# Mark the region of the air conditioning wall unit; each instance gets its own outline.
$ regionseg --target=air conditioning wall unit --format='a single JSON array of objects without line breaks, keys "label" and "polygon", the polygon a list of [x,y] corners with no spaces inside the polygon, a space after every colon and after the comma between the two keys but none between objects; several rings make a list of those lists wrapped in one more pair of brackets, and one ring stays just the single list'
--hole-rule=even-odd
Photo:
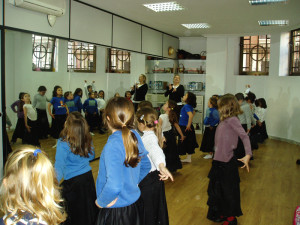
[{"label": "air conditioning wall unit", "polygon": [[64,0],[9,0],[9,3],[15,6],[23,8],[30,10],[39,12],[54,16],[61,16],[65,14],[66,8],[66,1]]}]

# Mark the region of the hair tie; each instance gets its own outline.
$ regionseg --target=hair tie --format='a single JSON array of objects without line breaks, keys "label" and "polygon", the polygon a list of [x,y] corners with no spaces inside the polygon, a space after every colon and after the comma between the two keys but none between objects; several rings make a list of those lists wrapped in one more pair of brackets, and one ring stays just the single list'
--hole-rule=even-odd
[{"label": "hair tie", "polygon": [[172,111],[174,108],[171,108]]},{"label": "hair tie", "polygon": [[122,124],[122,128],[127,126],[126,125],[126,124]]},{"label": "hair tie", "polygon": [[33,154],[36,158],[37,156],[37,154],[42,152],[40,149],[36,149]]},{"label": "hair tie", "polygon": [[140,120],[143,120],[144,116],[144,113],[140,118]]},{"label": "hair tie", "polygon": [[156,120],[155,119],[154,124],[158,124],[158,120]]}]

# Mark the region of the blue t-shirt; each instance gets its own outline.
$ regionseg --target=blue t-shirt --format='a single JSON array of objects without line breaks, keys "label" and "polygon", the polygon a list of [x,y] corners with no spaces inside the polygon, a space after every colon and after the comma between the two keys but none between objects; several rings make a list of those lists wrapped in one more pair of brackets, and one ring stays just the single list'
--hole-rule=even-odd
[{"label": "blue t-shirt", "polygon": [[89,114],[98,113],[97,102],[96,100],[92,98],[88,98],[87,101],[86,99],[83,105],[83,109],[85,113],[86,112]]},{"label": "blue t-shirt", "polygon": [[188,124],[189,117],[188,112],[192,112],[193,114],[194,108],[190,105],[187,104],[183,106],[180,112],[179,125],[183,126],[187,126]]},{"label": "blue t-shirt", "polygon": [[56,115],[65,115],[67,112],[66,108],[63,106],[65,103],[65,98],[63,97],[52,97],[52,100],[51,98],[50,102],[53,106],[55,116]]},{"label": "blue t-shirt", "polygon": [[207,108],[206,112],[206,116],[204,120],[204,125],[215,126],[219,123],[220,119],[219,118],[219,113],[217,109],[215,108]]},{"label": "blue t-shirt", "polygon": [[70,100],[67,100],[67,98],[65,102],[69,110],[69,113],[76,111],[78,111],[78,109],[75,103],[74,99]]},{"label": "blue t-shirt", "polygon": [[140,136],[135,130],[131,130],[135,135],[138,141],[139,156],[141,160],[136,167],[126,166],[124,163],[126,155],[122,137],[122,131],[117,131],[110,135],[100,157],[98,177],[96,182],[97,202],[101,207],[105,207],[114,200],[118,198],[115,204],[110,208],[115,208],[129,206],[138,200],[140,196],[140,190],[138,186],[139,182],[147,175],[151,168],[150,162],[147,156],[148,153],[144,146]]},{"label": "blue t-shirt", "polygon": [[81,97],[77,95],[75,95],[74,98],[75,105],[77,108],[80,113],[83,107],[82,104]]},{"label": "blue t-shirt", "polygon": [[58,139],[55,160],[55,165],[54,165],[57,176],[57,179],[59,183],[62,178],[64,178],[64,180],[68,180],[74,177],[85,173],[91,170],[91,168],[88,162],[95,158],[95,153],[93,149],[92,152],[89,156],[90,157],[84,157],[79,155],[75,155],[71,150],[69,144],[66,142],[62,141],[62,139]]}]

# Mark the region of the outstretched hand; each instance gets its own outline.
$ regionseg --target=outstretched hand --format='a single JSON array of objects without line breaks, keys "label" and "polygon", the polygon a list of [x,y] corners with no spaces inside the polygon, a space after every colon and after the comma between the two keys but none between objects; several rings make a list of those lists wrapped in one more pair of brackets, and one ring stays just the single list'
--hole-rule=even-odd
[{"label": "outstretched hand", "polygon": [[165,167],[163,163],[162,162],[159,166],[160,171],[160,175],[159,173],[160,180],[166,180],[170,178],[172,182],[173,181],[174,181],[173,177],[170,171]]},{"label": "outstretched hand", "polygon": [[251,156],[250,155],[246,155],[246,156],[240,159],[237,160],[240,161],[245,164],[243,165],[245,166],[240,167],[242,168],[246,168],[248,173],[249,171],[249,163]]}]

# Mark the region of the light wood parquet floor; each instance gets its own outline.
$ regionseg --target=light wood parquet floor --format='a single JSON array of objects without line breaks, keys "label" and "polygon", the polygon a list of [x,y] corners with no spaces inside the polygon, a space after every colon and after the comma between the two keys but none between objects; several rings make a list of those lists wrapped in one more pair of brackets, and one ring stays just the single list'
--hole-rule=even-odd
[{"label": "light wood parquet floor", "polygon": [[[251,162],[250,174],[246,170],[240,169],[242,210],[244,215],[238,218],[238,223],[242,225],[287,225],[292,224],[293,214],[296,206],[300,204],[300,166],[296,165],[296,161],[300,156],[300,146],[295,145],[280,141],[268,139],[264,144],[260,144],[259,149],[253,152],[255,160]],[[174,182],[166,181],[166,194],[168,206],[170,225],[214,225],[219,224],[207,220],[206,216],[208,208],[206,202],[208,197],[207,194],[208,180],[207,176],[210,169],[212,160],[203,159],[204,154],[197,149],[192,158],[192,163],[183,165],[183,168],[174,174]],[[45,140],[41,140],[42,149],[47,152],[52,162],[54,162],[56,150],[51,147],[56,143],[54,139],[50,138]],[[97,133],[93,138],[96,151],[96,157],[99,156],[107,140],[108,134],[101,135]],[[98,171],[99,160],[91,163],[94,179],[96,179]],[[197,135],[198,143],[201,143],[202,135]],[[13,150],[18,147],[20,140],[13,146]]]}]

